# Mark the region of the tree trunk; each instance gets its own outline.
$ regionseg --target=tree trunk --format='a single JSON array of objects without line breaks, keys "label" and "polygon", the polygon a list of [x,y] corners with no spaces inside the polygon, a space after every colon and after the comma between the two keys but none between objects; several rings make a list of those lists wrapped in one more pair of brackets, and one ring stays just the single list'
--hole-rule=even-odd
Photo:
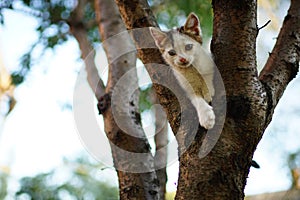
[{"label": "tree trunk", "polygon": [[[137,80],[137,76],[135,68],[136,58],[136,53],[125,51],[128,49],[134,49],[131,39],[127,33],[120,38],[116,35],[126,30],[116,6],[114,2],[110,0],[95,0],[95,6],[99,28],[104,49],[107,55],[109,64],[109,77],[105,93],[111,95],[111,106],[103,113],[105,126],[105,131],[110,142],[111,146],[114,163],[119,179],[119,187],[120,199],[124,200],[141,199],[158,199],[159,195],[159,191],[158,182],[154,167],[154,159],[150,151],[150,146],[141,126],[140,115],[138,109],[139,93]],[[133,87],[133,94],[126,94],[122,95],[122,91],[128,92]],[[120,85],[119,83],[123,77],[127,77]],[[115,91],[116,100],[112,99]],[[136,159],[140,155],[144,156],[140,159]],[[120,52],[127,53],[119,56]],[[120,115],[118,115],[120,110],[122,110]],[[125,96],[129,97],[127,101]]]},{"label": "tree trunk", "polygon": [[[130,135],[119,128],[112,111],[110,105],[120,102],[111,102],[103,113],[105,126],[105,131],[110,142],[113,156],[114,163],[119,179],[120,199],[158,199],[159,193],[158,183],[154,167],[154,159],[150,152],[149,145],[141,126],[138,110],[138,99],[139,95],[138,90],[131,94],[129,102],[121,102],[125,111],[127,111],[123,117],[131,122],[132,127],[126,130],[132,130]],[[130,83],[124,85],[123,87],[130,86],[137,89],[137,75],[134,69],[136,60],[135,52],[130,52],[124,55],[117,55],[123,42],[123,49],[132,46],[129,37],[125,38],[123,36],[124,41],[119,41],[109,40],[109,38],[125,30],[123,23],[113,1],[105,0],[95,0],[95,6],[101,39],[109,61],[109,77],[107,87],[104,86],[94,62],[95,54],[92,46],[87,38],[87,27],[84,21],[84,7],[87,2],[83,0],[78,2],[77,6],[72,13],[68,21],[72,33],[78,42],[82,54],[81,56],[85,63],[85,68],[87,72],[87,79],[90,86],[98,100],[103,99],[103,97],[110,97],[118,81],[126,72],[131,71],[129,79]],[[137,154],[143,154],[144,154],[142,165],[138,166],[137,160],[132,157]],[[142,168],[144,173],[137,173],[133,170],[138,170]]]},{"label": "tree trunk", "polygon": [[[213,1],[214,17],[214,28],[212,44],[212,51],[214,55],[215,61],[223,79],[226,91],[227,106],[226,119],[221,135],[213,149],[207,156],[200,158],[199,153],[205,134],[203,128],[198,130],[190,146],[184,149],[184,144],[191,135],[193,130],[186,128],[188,124],[183,124],[183,128],[179,128],[180,109],[175,97],[162,86],[154,84],[160,103],[164,106],[173,131],[178,138],[180,158],[180,171],[176,199],[243,199],[246,182],[253,154],[272,115],[272,111],[277,103],[285,87],[298,71],[299,55],[299,16],[300,12],[299,1],[292,1],[291,7],[279,36],[277,43],[268,63],[259,80],[256,67],[256,37],[259,30],[257,26],[256,15],[257,8],[256,1],[246,0],[237,2],[225,0]],[[153,14],[145,0],[115,0],[118,4],[121,15],[128,29],[157,26]],[[140,49],[138,54],[143,63],[162,63],[160,53],[152,49]],[[153,81],[162,80],[161,73],[156,73],[153,65],[148,65],[147,69]],[[133,34],[137,47],[143,47],[143,39]],[[273,67],[271,61],[276,61],[273,56],[280,60],[280,65]],[[183,112],[180,117],[189,108],[181,104]],[[225,97],[217,93],[217,101]],[[279,72],[283,72],[285,78],[281,79]],[[275,92],[271,86],[279,82],[275,87]],[[207,134],[215,135],[214,130]],[[217,103],[214,109],[219,116],[215,109],[219,109]],[[281,50],[282,56],[276,53]]]}]

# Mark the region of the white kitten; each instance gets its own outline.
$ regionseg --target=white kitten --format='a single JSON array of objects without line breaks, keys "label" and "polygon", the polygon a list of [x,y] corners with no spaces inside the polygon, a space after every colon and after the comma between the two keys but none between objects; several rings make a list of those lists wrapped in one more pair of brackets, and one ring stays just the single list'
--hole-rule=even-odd
[{"label": "white kitten", "polygon": [[201,48],[202,41],[200,25],[198,17],[192,12],[188,17],[184,26],[176,30],[172,30],[168,32],[163,32],[156,28],[152,27],[150,29],[151,34],[155,41],[156,45],[160,50],[164,59],[172,68],[175,76],[178,81],[187,94],[197,111],[200,125],[207,129],[209,129],[213,127],[215,123],[215,115],[212,108],[208,103],[212,101],[212,97],[214,94],[213,78],[214,70],[214,63],[211,57]]}]

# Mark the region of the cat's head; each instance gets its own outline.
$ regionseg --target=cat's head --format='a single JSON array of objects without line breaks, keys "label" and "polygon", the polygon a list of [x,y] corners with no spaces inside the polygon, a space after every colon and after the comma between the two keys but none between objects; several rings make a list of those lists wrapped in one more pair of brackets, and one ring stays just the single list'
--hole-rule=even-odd
[{"label": "cat's head", "polygon": [[172,30],[168,32],[163,32],[156,28],[150,26],[150,31],[156,45],[160,50],[165,61],[172,66],[184,68],[189,66],[193,63],[195,56],[196,51],[199,50],[199,47],[202,41],[200,25],[198,17],[195,14],[191,13],[188,17],[184,26],[176,30]]}]

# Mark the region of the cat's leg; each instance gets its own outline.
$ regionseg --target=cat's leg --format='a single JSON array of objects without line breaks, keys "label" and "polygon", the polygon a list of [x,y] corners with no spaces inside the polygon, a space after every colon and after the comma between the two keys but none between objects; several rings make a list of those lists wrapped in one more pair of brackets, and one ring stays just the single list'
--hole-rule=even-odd
[{"label": "cat's leg", "polygon": [[191,100],[191,101],[195,108],[196,108],[199,120],[201,126],[207,129],[211,129],[214,126],[215,122],[215,115],[213,111],[213,109],[202,97],[198,96],[194,96]]}]

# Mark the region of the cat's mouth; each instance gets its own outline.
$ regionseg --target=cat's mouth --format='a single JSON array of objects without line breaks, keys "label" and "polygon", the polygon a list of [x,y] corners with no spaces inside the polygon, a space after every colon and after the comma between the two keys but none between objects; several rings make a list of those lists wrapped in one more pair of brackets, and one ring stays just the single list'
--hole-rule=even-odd
[{"label": "cat's mouth", "polygon": [[180,61],[176,63],[179,67],[185,68],[190,66],[191,62],[185,59],[184,59],[180,60]]}]

